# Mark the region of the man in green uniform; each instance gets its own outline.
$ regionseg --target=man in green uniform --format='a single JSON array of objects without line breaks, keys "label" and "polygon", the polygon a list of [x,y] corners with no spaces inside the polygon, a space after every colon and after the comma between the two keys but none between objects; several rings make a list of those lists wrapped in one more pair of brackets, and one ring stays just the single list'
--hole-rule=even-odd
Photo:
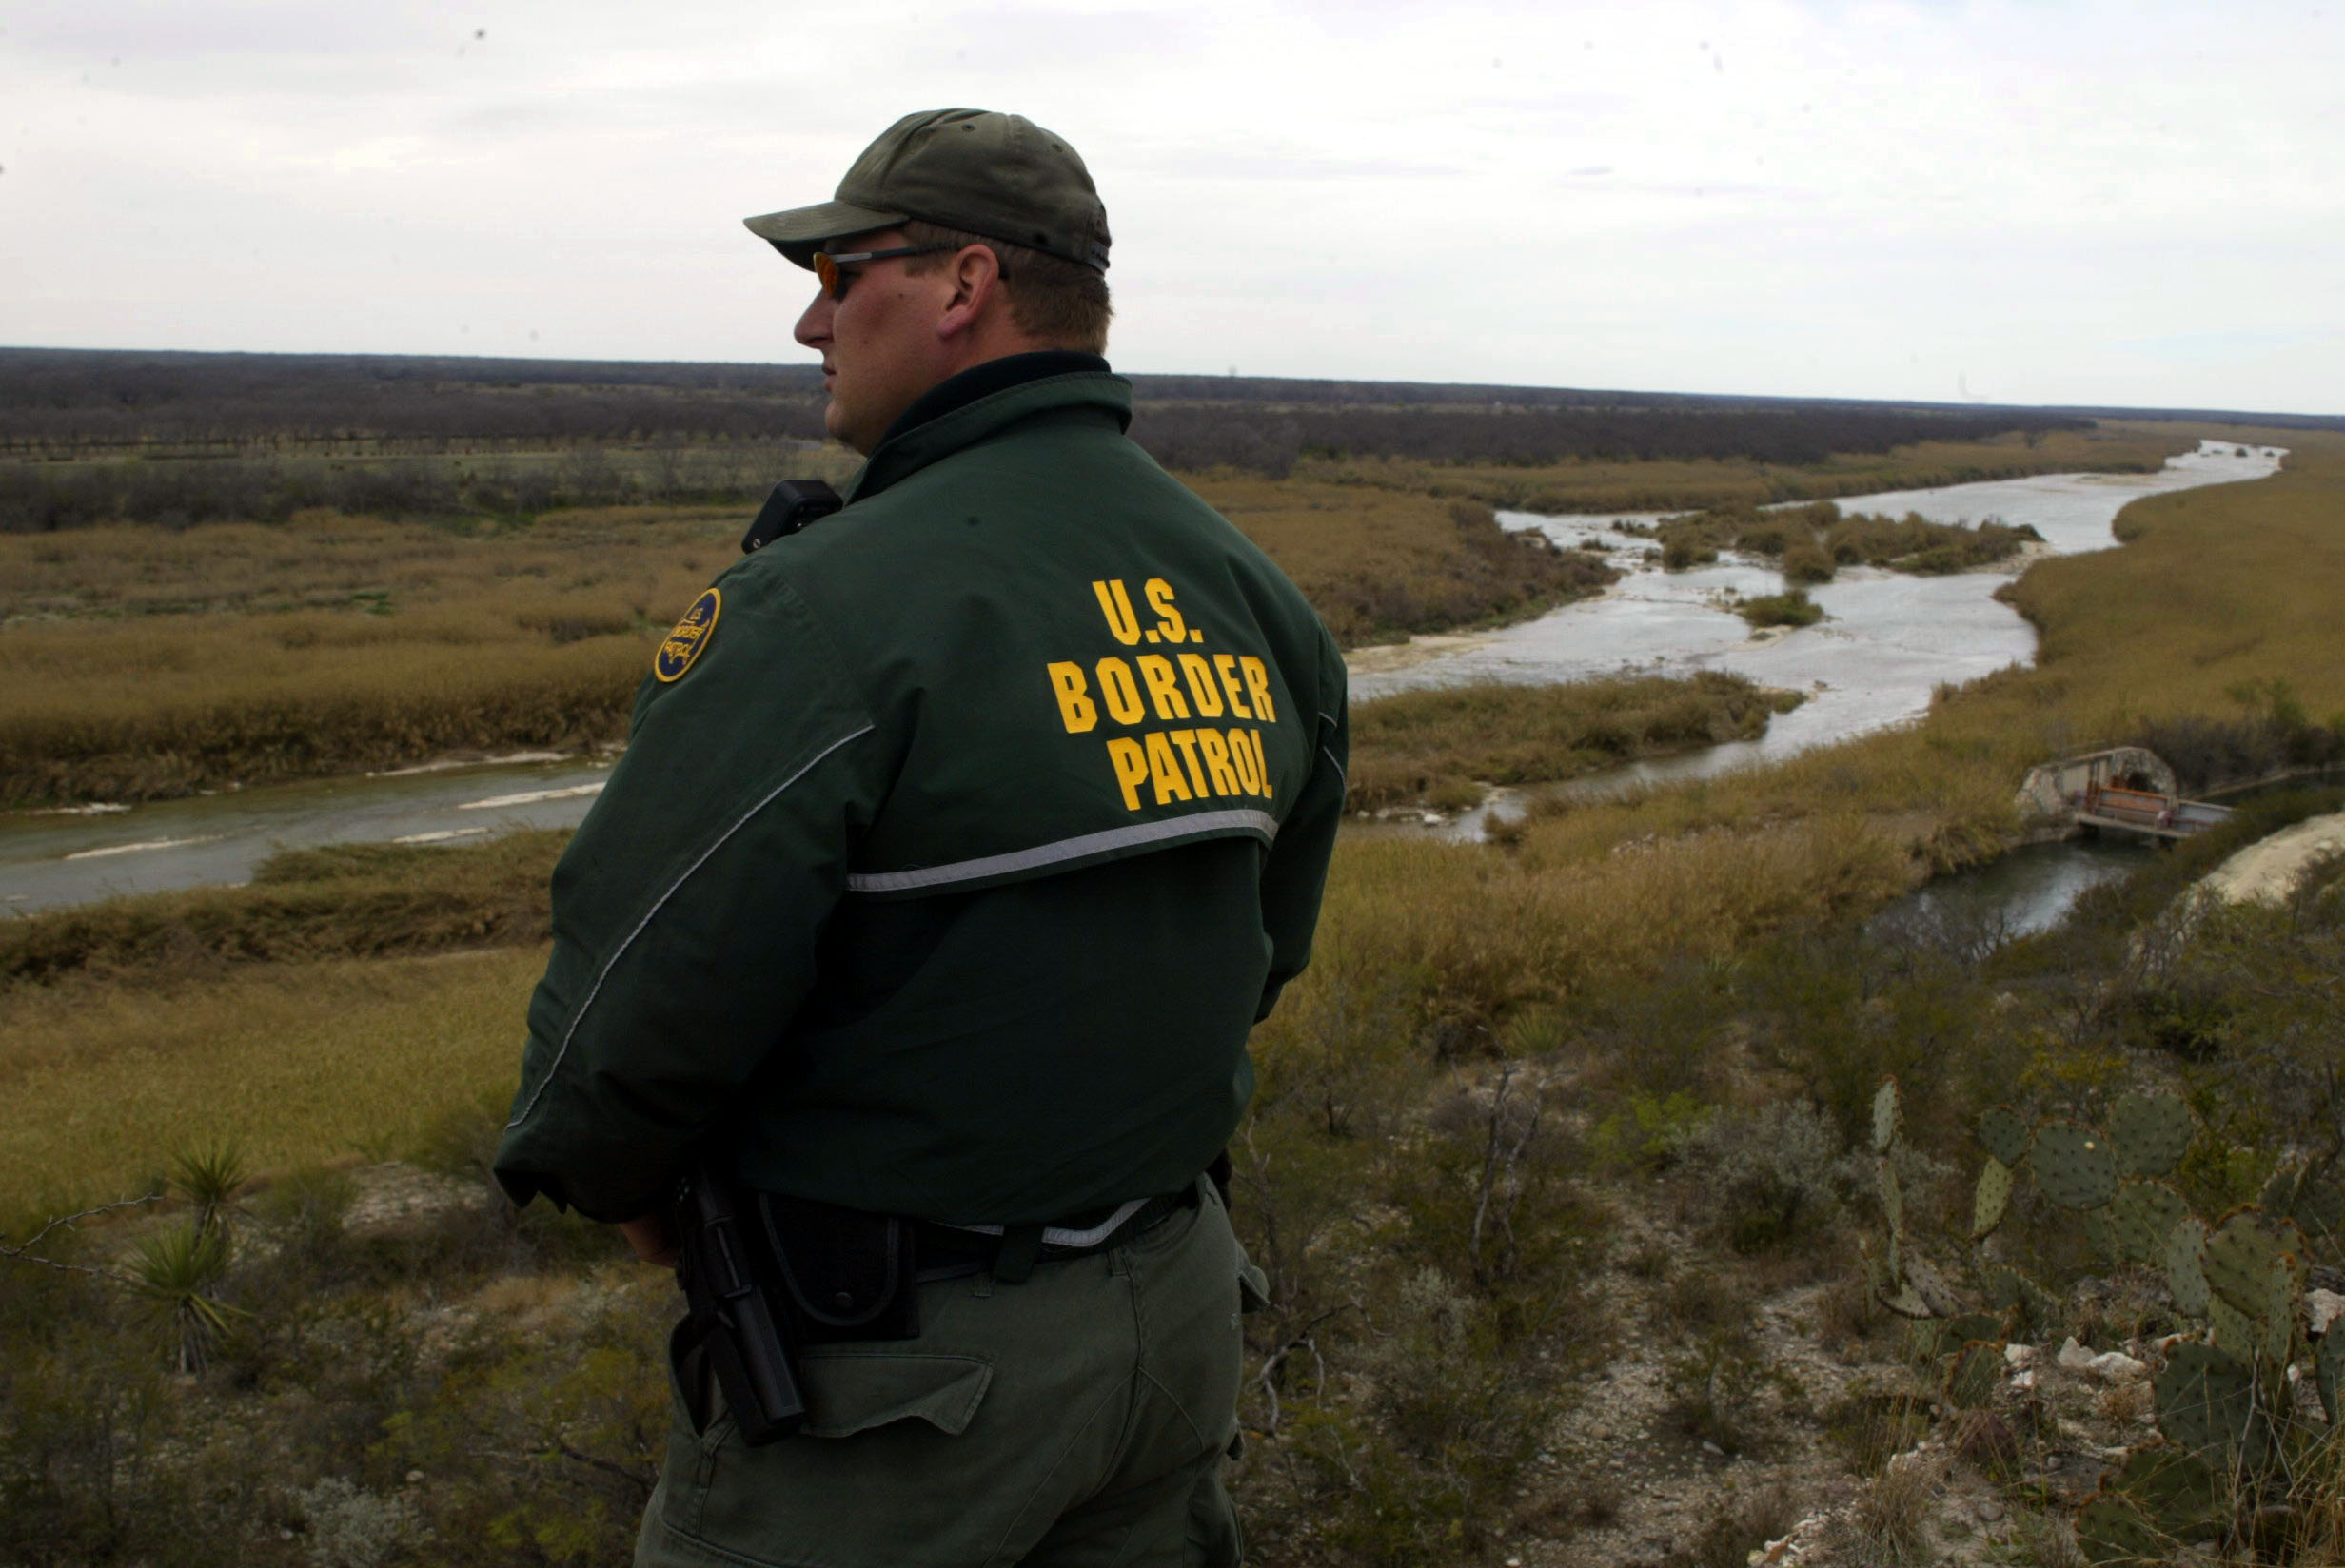
[{"label": "man in green uniform", "polygon": [[[555,951],[531,1005],[522,1081],[496,1170],[518,1203],[538,1194],[625,1226],[644,1257],[673,1254],[663,1210],[689,1159],[705,1154],[752,1193],[786,1257],[803,1262],[790,1235],[858,1235],[895,1216],[916,1319],[891,1339],[828,1335],[794,1356],[808,1415],[798,1434],[756,1446],[682,1383],[669,1458],[640,1539],[638,1562],[891,1568],[930,1563],[1234,1563],[1238,1536],[1218,1467],[1234,1441],[1243,1261],[1208,1170],[1251,1092],[1245,1036],[1305,963],[1344,794],[1345,669],[1322,623],[1264,555],[1126,439],[1131,389],[1105,363],[1107,221],[1089,175],[1066,144],[1018,117],[956,109],[907,116],[860,156],[830,202],[747,221],[822,285],[796,335],[822,356],[831,431],[867,456],[839,513],[764,547],[718,578],[656,653],[621,762],[554,873]],[[817,1318],[832,1286],[790,1287]]]}]

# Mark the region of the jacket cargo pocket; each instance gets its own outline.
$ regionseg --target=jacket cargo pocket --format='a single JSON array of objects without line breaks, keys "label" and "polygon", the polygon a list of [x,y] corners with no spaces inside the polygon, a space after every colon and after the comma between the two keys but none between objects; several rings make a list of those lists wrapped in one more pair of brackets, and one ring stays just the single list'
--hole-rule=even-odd
[{"label": "jacket cargo pocket", "polygon": [[922,1420],[947,1435],[958,1436],[967,1428],[988,1390],[994,1370],[989,1362],[975,1357],[929,1353],[820,1349],[800,1352],[797,1368],[807,1411],[803,1434],[818,1438],[841,1438],[902,1421]]}]

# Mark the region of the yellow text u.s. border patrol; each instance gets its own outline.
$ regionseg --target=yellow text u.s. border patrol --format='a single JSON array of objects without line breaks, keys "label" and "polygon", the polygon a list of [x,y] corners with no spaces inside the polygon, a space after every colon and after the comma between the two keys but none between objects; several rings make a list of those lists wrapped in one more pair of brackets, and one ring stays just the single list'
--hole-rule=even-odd
[{"label": "yellow text u.s. border patrol", "polygon": [[1172,653],[1109,654],[1088,664],[1075,659],[1049,661],[1046,672],[1064,730],[1070,735],[1095,732],[1102,721],[1139,733],[1103,736],[1104,755],[1128,811],[1142,810],[1144,786],[1154,805],[1224,797],[1270,798],[1274,793],[1260,729],[1280,722],[1267,662],[1259,654],[1206,650],[1207,634],[1182,617],[1173,586],[1159,578],[1146,579],[1141,593],[1156,619],[1144,629],[1123,579],[1101,579],[1091,584],[1109,634],[1125,649],[1151,645],[1180,649]]}]

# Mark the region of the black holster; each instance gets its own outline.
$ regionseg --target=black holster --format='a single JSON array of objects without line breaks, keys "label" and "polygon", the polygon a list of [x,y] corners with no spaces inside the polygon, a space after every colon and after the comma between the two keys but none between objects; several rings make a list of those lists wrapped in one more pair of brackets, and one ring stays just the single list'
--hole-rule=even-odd
[{"label": "black holster", "polygon": [[781,1195],[742,1191],[704,1159],[696,1164],[681,1194],[680,1281],[687,1297],[687,1315],[671,1335],[669,1357],[697,1434],[706,1432],[720,1395],[745,1444],[761,1445],[795,1432],[806,1418],[793,1357],[798,1346],[834,1342],[911,1339],[919,1333],[915,1225],[908,1221]]},{"label": "black holster", "polygon": [[704,1433],[715,1415],[719,1394],[745,1443],[758,1445],[787,1436],[801,1424],[806,1414],[784,1332],[772,1307],[767,1283],[769,1271],[759,1266],[757,1228],[746,1224],[733,1186],[705,1159],[697,1162],[679,1197],[680,1257],[677,1272],[687,1300],[687,1315],[670,1335],[670,1362],[696,1433]]},{"label": "black holster", "polygon": [[[1007,1284],[1022,1280],[1033,1265],[1043,1226],[1015,1226],[996,1238],[785,1195],[741,1190],[704,1158],[696,1163],[680,1194],[680,1278],[689,1311],[671,1335],[670,1358],[696,1433],[705,1433],[720,1397],[745,1444],[761,1445],[795,1432],[806,1419],[793,1355],[799,1346],[838,1342],[908,1340],[921,1333],[917,1283],[993,1271]],[[1230,1162],[1225,1149],[1207,1170],[1227,1206]],[[1194,1186],[1155,1201],[1163,1211],[1194,1198]]]}]

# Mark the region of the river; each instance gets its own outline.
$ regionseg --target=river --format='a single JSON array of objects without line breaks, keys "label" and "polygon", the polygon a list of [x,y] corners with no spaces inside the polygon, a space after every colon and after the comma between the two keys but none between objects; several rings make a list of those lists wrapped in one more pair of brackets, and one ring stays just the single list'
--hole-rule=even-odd
[{"label": "river", "polygon": [[[1666,575],[1643,560],[1651,541],[1617,533],[1617,525],[1665,514],[1552,518],[1501,513],[1506,527],[1539,530],[1567,547],[1597,538],[1629,572],[1606,593],[1516,626],[1470,637],[1424,639],[1407,649],[1364,650],[1354,660],[1355,701],[1408,689],[1485,678],[1552,683],[1611,674],[1725,670],[1808,694],[1803,706],[1775,719],[1764,737],[1617,769],[1567,787],[1579,795],[1721,772],[1907,720],[1925,711],[1933,689],[2033,658],[2034,631],[1992,594],[2012,576],[2004,570],[1925,578],[1857,567],[1810,591],[1828,617],[1811,628],[1756,636],[1723,602],[1725,593],[1772,594],[1782,583],[1772,568],[1735,559],[1695,571]],[[0,908],[19,912],[114,894],[245,881],[257,862],[279,849],[354,841],[462,842],[517,826],[569,826],[582,817],[607,772],[608,761],[541,758],[267,786],[118,810],[0,816]],[[2279,450],[2208,444],[2149,475],[2063,475],[1842,499],[1843,511],[2033,525],[2046,540],[2038,554],[2070,554],[2115,545],[2110,524],[2123,504],[2146,495],[2264,477],[2278,467]],[[1453,836],[1479,837],[1481,812],[1440,830]],[[1508,810],[1504,794],[1484,810]]]}]

